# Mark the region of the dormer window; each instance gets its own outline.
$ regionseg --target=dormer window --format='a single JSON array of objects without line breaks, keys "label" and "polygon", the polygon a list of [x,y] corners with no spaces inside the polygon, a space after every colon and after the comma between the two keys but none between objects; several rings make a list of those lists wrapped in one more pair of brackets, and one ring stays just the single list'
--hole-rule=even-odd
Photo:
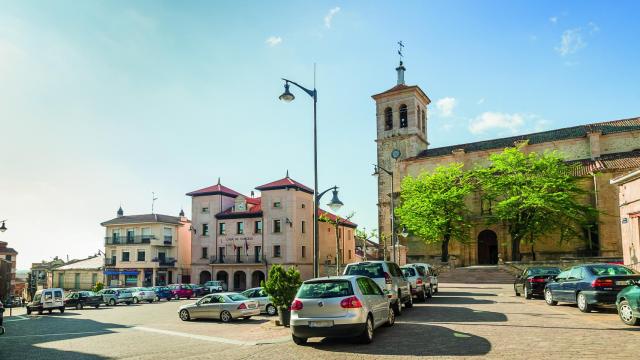
[{"label": "dormer window", "polygon": [[403,103],[400,107],[399,111],[400,113],[400,128],[404,128],[408,127],[408,115],[407,106],[404,104]]},{"label": "dormer window", "polygon": [[393,122],[392,109],[389,107],[387,107],[384,112],[385,130],[385,131],[392,130],[393,126]]}]

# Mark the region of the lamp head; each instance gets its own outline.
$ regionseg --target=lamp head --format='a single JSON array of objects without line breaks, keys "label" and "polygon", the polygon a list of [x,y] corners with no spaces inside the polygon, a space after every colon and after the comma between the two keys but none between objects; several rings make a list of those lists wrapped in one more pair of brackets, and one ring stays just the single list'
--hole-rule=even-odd
[{"label": "lamp head", "polygon": [[296,98],[295,97],[289,90],[289,83],[287,82],[285,82],[284,89],[285,89],[283,94],[279,96],[279,99],[286,102],[290,102],[294,100]]},{"label": "lamp head", "polygon": [[2,224],[0,226],[0,232],[4,232],[8,229],[7,228],[4,221],[2,221]]},{"label": "lamp head", "polygon": [[337,213],[344,204],[338,197],[338,192],[337,188],[333,190],[333,193],[332,200],[327,204],[332,211]]},{"label": "lamp head", "polygon": [[379,174],[379,169],[377,165],[374,165],[374,173],[373,171],[372,176],[378,176]]},{"label": "lamp head", "polygon": [[409,234],[407,229],[405,225],[403,225],[401,231],[401,236],[402,236],[406,238]]}]

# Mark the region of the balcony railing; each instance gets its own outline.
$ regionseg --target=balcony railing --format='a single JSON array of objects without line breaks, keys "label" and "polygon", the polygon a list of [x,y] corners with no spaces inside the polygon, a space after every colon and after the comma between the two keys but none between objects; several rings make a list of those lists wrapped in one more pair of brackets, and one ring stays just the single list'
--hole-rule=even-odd
[{"label": "balcony railing", "polygon": [[154,258],[153,257],[152,262],[158,262],[159,266],[170,266],[168,267],[174,266],[177,261],[175,258],[168,257],[166,258]]},{"label": "balcony railing", "polygon": [[150,244],[151,240],[155,240],[157,238],[153,235],[136,235],[138,236],[110,237],[105,237],[105,245],[131,244]]},{"label": "balcony railing", "polygon": [[116,264],[116,259],[110,258],[105,258],[104,264],[106,265],[104,266],[115,266]]},{"label": "balcony railing", "polygon": [[164,239],[164,245],[171,245],[172,243],[172,236],[166,236],[165,234]]},{"label": "balcony railing", "polygon": [[259,264],[263,262],[262,256],[250,255],[239,255],[241,256],[234,255],[222,256],[224,257],[212,256],[210,258],[210,264]]}]

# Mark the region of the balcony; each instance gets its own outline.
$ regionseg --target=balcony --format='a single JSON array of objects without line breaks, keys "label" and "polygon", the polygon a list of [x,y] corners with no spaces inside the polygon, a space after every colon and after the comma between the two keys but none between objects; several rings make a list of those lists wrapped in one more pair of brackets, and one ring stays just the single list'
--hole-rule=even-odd
[{"label": "balcony", "polygon": [[251,255],[233,255],[229,256],[222,256],[224,257],[211,256],[209,263],[212,264],[262,264],[263,262],[261,256]]},{"label": "balcony", "polygon": [[116,259],[114,258],[105,258],[104,261],[104,265],[107,266],[115,266],[116,264]]},{"label": "balcony", "polygon": [[166,245],[172,245],[172,236],[169,236],[165,235],[164,238],[163,244]]},{"label": "balcony", "polygon": [[158,262],[158,265],[162,267],[173,267],[177,261],[175,258],[168,257],[166,258],[154,258],[153,257],[152,262]]},{"label": "balcony", "polygon": [[138,236],[114,237],[105,237],[105,245],[136,244],[150,244],[151,240],[155,240],[157,238],[153,235],[136,235]]}]

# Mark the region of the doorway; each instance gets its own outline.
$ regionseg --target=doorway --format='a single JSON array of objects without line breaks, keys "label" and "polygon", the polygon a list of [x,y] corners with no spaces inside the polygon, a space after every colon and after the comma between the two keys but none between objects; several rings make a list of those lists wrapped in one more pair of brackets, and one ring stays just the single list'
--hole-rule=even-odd
[{"label": "doorway", "polygon": [[491,230],[484,230],[478,234],[478,240],[477,244],[478,254],[478,264],[485,265],[492,265],[498,263],[498,255],[497,236],[495,232]]}]

